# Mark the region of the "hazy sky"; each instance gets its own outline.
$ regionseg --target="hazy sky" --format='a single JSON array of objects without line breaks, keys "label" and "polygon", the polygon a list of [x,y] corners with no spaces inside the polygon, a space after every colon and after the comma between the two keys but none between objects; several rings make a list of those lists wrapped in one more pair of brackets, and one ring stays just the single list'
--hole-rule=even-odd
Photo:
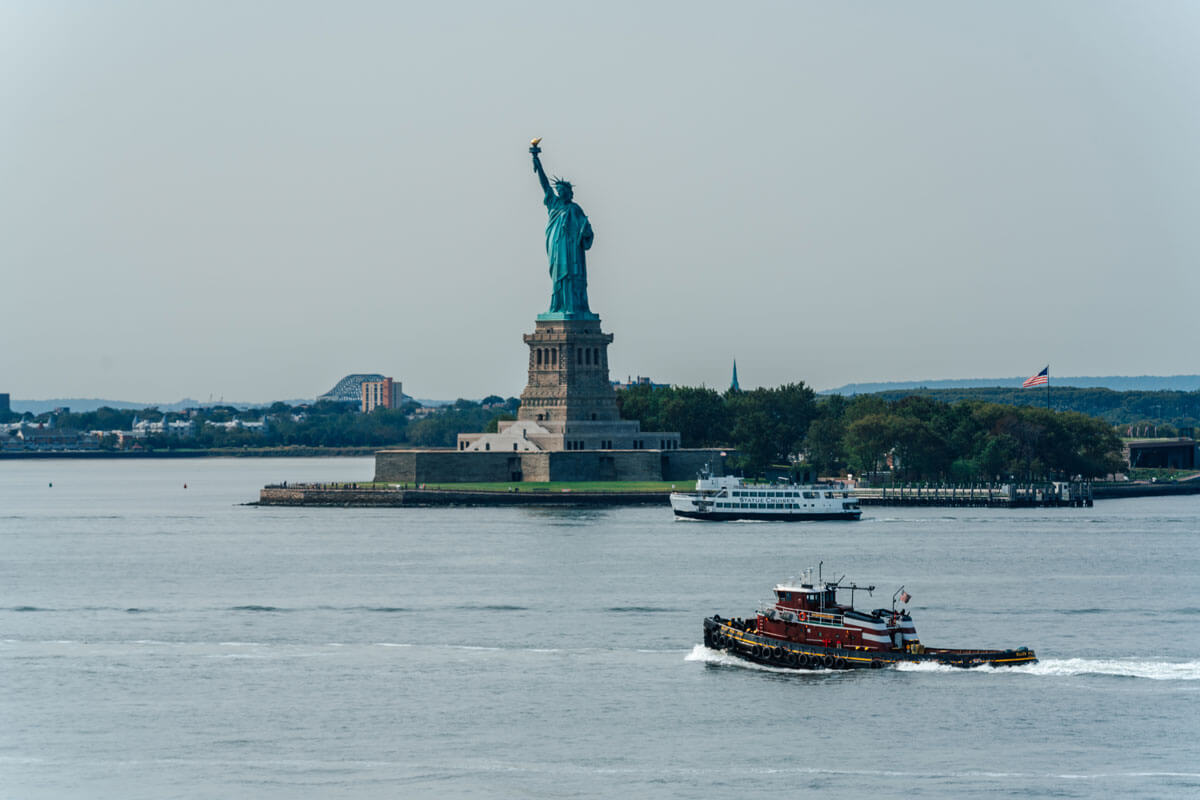
[{"label": "hazy sky", "polygon": [[542,135],[546,170],[571,179],[597,236],[589,256],[590,304],[616,338],[610,350],[613,378],[641,374],[665,382],[726,387],[735,356],[743,387],[802,380],[820,390],[848,382],[1031,374],[1049,362],[1054,375],[1199,373],[1197,305],[1200,289],[1200,2],[557,3],[7,2],[0,5],[0,390],[22,399],[74,396],[165,402],[185,397],[253,401],[316,396],[349,371],[385,372],[421,398],[519,394],[525,383],[527,349],[521,339],[551,295],[544,248],[545,212],[527,151],[529,138]]}]

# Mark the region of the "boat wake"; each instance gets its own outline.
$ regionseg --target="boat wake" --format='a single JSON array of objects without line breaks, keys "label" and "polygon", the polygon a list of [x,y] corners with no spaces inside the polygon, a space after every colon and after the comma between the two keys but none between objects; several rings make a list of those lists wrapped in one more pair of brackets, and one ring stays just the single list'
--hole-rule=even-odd
[{"label": "boat wake", "polygon": [[834,673],[836,670],[818,669],[812,669],[800,670],[759,664],[736,656],[724,651],[713,650],[701,644],[696,644],[690,653],[685,656],[685,661],[697,661],[714,665],[735,667],[775,673],[780,673],[792,675],[806,674]]},{"label": "boat wake", "polygon": [[1041,659],[1035,664],[1007,667],[980,666],[968,670],[940,664],[928,663],[910,663],[897,665],[897,671],[918,672],[934,672],[986,674],[1014,674],[1059,677],[1094,675],[1160,680],[1200,680],[1200,661],[1188,661],[1180,662],[1131,659],[1095,659],[1074,658],[1070,659]]},{"label": "boat wake", "polygon": [[[1034,664],[996,667],[984,665],[968,669],[935,663],[903,663],[892,668],[896,671],[988,675],[1025,675],[1059,677],[1095,675],[1155,680],[1200,681],[1200,661],[1154,661],[1131,659],[1043,659]],[[772,672],[795,674],[797,670],[754,663],[726,652],[712,649],[697,643],[685,657],[685,661],[697,661],[716,665],[737,667]],[[802,672],[834,672],[834,670],[806,670]]]}]

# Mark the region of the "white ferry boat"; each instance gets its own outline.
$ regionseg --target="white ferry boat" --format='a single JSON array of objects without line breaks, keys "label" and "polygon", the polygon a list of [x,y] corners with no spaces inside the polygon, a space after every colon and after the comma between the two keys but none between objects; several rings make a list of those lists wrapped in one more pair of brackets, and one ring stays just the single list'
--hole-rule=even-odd
[{"label": "white ferry boat", "polygon": [[679,517],[708,520],[725,520],[748,519],[797,521],[814,520],[858,520],[862,513],[859,503],[849,488],[839,485],[805,485],[790,483],[748,483],[736,476],[716,477],[706,470],[699,475],[694,492],[671,492],[670,501],[674,514]]}]

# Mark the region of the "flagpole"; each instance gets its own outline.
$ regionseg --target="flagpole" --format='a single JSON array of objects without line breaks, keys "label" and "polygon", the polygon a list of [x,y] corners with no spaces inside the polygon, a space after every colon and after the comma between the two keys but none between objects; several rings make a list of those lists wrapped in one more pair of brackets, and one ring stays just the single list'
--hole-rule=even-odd
[{"label": "flagpole", "polygon": [[1046,407],[1049,412],[1050,408],[1050,374],[1047,366],[1047,370],[1046,393]]}]

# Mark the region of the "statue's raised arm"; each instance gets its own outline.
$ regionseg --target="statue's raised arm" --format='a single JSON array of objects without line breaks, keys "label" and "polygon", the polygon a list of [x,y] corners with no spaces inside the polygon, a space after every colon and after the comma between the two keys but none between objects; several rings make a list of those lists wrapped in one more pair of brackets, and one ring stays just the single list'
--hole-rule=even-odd
[{"label": "statue's raised arm", "polygon": [[541,150],[539,146],[541,139],[540,137],[531,141],[530,153],[532,154],[533,165],[534,171],[537,175],[543,191],[547,198],[553,196],[553,192],[548,178],[545,173],[540,161],[539,154]]}]

